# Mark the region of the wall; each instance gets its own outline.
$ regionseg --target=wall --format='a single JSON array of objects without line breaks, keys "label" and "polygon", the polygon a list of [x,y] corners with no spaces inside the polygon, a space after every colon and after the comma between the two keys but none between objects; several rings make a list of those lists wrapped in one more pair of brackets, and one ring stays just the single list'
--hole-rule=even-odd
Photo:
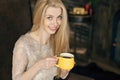
[{"label": "wall", "polygon": [[11,73],[12,52],[14,45],[15,41],[17,40],[19,36],[29,30],[31,26],[31,20],[30,13],[31,15],[29,8],[29,1],[27,0],[0,0],[0,79],[3,80],[11,80]]},{"label": "wall", "polygon": [[120,1],[118,0],[110,0],[109,2],[106,0],[100,0],[102,1],[98,1],[98,2],[95,13],[94,18],[94,23],[93,21],[94,26],[93,43],[93,48],[92,59],[95,59],[96,61],[100,61],[100,62],[113,68],[112,71],[114,71],[120,74],[120,68],[115,62],[112,58],[111,60],[111,56],[113,57],[113,55],[111,55],[112,37],[113,31],[112,29],[113,25],[113,20],[115,15],[118,10],[120,10]]}]

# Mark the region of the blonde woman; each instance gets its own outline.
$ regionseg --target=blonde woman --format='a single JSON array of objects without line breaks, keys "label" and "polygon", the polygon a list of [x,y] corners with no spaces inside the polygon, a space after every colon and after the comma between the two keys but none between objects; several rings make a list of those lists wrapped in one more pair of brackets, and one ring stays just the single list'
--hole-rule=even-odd
[{"label": "blonde woman", "polygon": [[58,58],[55,56],[57,56],[62,52],[68,52],[69,48],[69,29],[67,19],[67,14],[66,9],[61,0],[38,0],[36,3],[34,10],[33,17],[33,25],[30,31],[29,31],[25,34],[21,36],[20,37],[16,42],[15,45],[13,52],[13,56],[12,71],[12,80],[53,80],[54,76],[56,76],[60,77],[64,79],[68,74],[70,70],[69,71],[60,69],[55,66],[55,63],[56,65]]}]

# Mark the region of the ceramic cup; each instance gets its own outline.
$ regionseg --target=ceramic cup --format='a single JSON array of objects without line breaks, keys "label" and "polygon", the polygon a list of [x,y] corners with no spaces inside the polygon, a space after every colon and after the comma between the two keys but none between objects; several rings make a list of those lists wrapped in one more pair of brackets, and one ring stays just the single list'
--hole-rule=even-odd
[{"label": "ceramic cup", "polygon": [[74,59],[74,55],[70,53],[62,53],[61,53],[59,58],[58,56],[58,63],[55,65],[58,67],[65,70],[69,70],[73,68],[75,63]]}]

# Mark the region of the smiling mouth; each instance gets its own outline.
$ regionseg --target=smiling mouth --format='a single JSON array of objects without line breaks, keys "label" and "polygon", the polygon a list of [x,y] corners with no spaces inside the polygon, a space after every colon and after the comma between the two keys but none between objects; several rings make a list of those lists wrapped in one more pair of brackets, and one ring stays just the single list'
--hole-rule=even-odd
[{"label": "smiling mouth", "polygon": [[59,28],[56,27],[52,27],[48,26],[50,30],[55,31]]}]

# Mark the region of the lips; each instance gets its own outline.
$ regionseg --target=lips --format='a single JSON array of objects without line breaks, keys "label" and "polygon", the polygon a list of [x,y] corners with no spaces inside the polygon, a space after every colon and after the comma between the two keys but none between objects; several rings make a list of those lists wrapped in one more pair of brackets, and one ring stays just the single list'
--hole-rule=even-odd
[{"label": "lips", "polygon": [[55,31],[59,28],[57,27],[52,27],[48,26],[48,27],[51,31]]}]

